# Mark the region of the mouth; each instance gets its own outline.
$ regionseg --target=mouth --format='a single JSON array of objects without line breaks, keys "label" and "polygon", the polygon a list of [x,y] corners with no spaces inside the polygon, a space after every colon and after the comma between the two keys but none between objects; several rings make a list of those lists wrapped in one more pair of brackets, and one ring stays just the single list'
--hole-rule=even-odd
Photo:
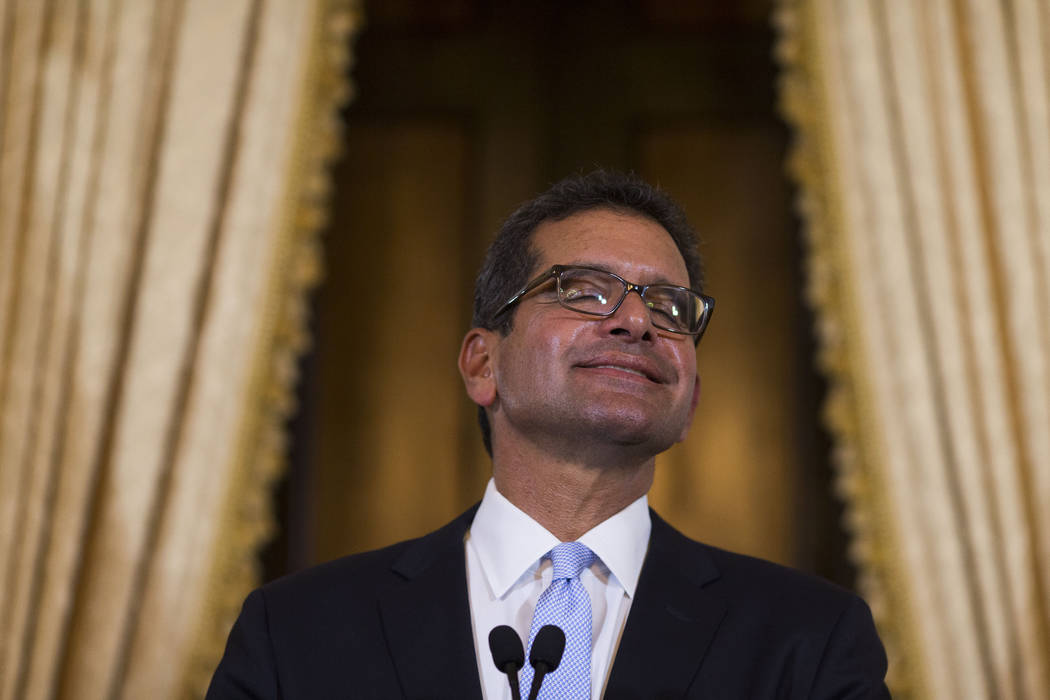
[{"label": "mouth", "polygon": [[600,357],[577,364],[578,368],[614,374],[624,374],[640,378],[656,384],[662,384],[667,383],[666,375],[660,370],[656,364],[646,358],[633,356],[623,356],[618,358]]},{"label": "mouth", "polygon": [[654,381],[651,377],[640,371],[631,368],[615,365],[595,365],[586,367],[589,369],[605,369],[621,371],[641,377],[649,380]]}]

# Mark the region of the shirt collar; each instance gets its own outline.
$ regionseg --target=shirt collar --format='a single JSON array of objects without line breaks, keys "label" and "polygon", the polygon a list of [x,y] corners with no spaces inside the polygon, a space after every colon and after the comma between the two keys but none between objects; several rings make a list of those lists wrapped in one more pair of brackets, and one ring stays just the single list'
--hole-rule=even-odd
[{"label": "shirt collar", "polygon": [[[490,478],[484,497],[472,523],[468,537],[477,554],[484,575],[494,596],[500,599],[528,572],[536,568],[543,556],[560,542],[556,537],[498,492]],[[633,597],[647,548],[651,527],[647,497],[643,496],[581,536],[578,540],[587,545],[617,579],[629,597]]]},{"label": "shirt collar", "polygon": [[633,598],[649,543],[651,528],[651,521],[647,499],[645,494],[617,513],[599,524],[580,537],[579,541],[587,546],[598,556],[620,583],[629,598]]}]

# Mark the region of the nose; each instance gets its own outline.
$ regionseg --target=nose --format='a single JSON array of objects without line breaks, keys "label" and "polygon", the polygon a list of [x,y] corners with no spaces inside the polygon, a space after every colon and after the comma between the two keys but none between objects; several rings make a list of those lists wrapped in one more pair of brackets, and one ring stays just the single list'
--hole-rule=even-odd
[{"label": "nose", "polygon": [[649,310],[637,289],[631,289],[615,312],[605,320],[605,328],[608,333],[635,340],[650,341],[654,338]]}]

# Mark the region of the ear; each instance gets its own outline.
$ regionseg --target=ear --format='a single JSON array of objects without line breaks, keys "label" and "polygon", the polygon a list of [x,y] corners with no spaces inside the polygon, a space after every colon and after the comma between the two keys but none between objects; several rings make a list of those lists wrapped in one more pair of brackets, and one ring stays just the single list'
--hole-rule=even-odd
[{"label": "ear", "polygon": [[474,402],[483,407],[491,406],[497,396],[493,355],[498,348],[498,338],[496,332],[481,328],[472,328],[466,335],[463,341],[458,360],[458,365],[467,393]]},{"label": "ear", "polygon": [[681,442],[685,440],[690,430],[697,406],[700,394],[700,379],[698,374],[694,379],[694,383],[688,419],[677,442]]}]

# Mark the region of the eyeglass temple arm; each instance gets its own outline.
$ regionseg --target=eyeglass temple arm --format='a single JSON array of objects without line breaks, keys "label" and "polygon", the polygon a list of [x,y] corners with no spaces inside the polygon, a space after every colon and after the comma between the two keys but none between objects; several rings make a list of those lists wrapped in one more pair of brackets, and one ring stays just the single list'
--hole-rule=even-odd
[{"label": "eyeglass temple arm", "polygon": [[557,275],[560,269],[556,266],[549,269],[531,281],[509,299],[494,315],[496,317],[500,316],[516,303],[526,294],[548,280],[552,277]]}]

